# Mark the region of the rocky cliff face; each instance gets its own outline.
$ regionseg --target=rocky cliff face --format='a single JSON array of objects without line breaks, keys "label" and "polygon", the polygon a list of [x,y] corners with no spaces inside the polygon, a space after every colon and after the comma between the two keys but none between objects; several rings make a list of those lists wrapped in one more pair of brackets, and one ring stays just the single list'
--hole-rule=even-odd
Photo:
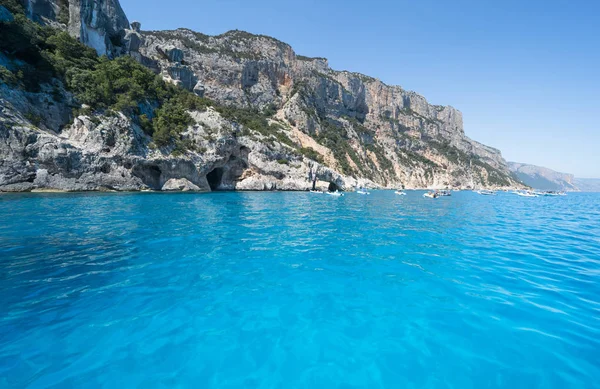
[{"label": "rocky cliff face", "polygon": [[424,97],[396,86],[389,86],[376,79],[361,74],[332,70],[324,58],[308,58],[297,55],[290,46],[273,38],[235,31],[216,36],[209,36],[185,29],[174,31],[145,31],[141,33],[143,42],[137,51],[142,57],[154,60],[165,79],[223,104],[275,111],[275,117],[289,124],[290,130],[285,134],[297,145],[316,149],[330,166],[349,175],[368,177],[383,186],[436,187],[472,187],[517,185],[499,151],[465,137],[461,112],[449,106],[435,106],[428,103]]},{"label": "rocky cliff face", "polygon": [[528,164],[509,162],[508,165],[509,167],[523,183],[533,188],[541,190],[570,191],[575,191],[579,190],[575,182],[575,177],[571,174],[557,172],[547,168]]},{"label": "rocky cliff face", "polygon": [[112,56],[116,54],[116,45],[120,45],[124,30],[129,28],[129,22],[118,1],[119,0],[25,0],[24,4],[30,18],[43,23],[66,27],[71,35],[78,38],[82,42],[96,50],[98,54]]},{"label": "rocky cliff face", "polygon": [[[62,27],[101,54],[131,56],[167,80],[222,105],[251,109],[266,117],[276,130],[271,135],[250,129],[212,109],[191,113],[195,123],[183,134],[188,148],[182,153],[173,153],[173,147],[156,148],[150,139],[131,118],[121,114],[90,113],[73,117],[70,112],[78,103],[58,79],[41,87],[37,92],[24,92],[5,83],[0,84],[0,190],[16,191],[42,189],[81,190],[204,190],[227,189],[252,190],[302,190],[310,188],[309,176],[317,173],[321,186],[348,189],[357,185],[376,185],[392,187],[512,187],[520,185],[509,171],[499,151],[469,139],[464,135],[461,112],[451,107],[431,105],[420,95],[360,74],[331,70],[326,59],[299,57],[288,45],[273,38],[235,31],[216,36],[208,36],[185,29],[156,32],[142,31],[139,23],[129,24],[117,0],[28,0],[26,4],[30,18]],[[8,68],[14,65],[4,60]]]},{"label": "rocky cliff face", "polygon": [[150,137],[128,117],[120,113],[76,117],[72,123],[61,128],[60,109],[34,111],[42,100],[47,107],[65,107],[66,100],[56,101],[51,92],[29,93],[12,89],[0,84],[0,192],[16,192],[42,190],[85,191],[114,191],[151,190],[174,191],[249,190],[309,190],[312,184],[308,177],[310,172],[318,175],[317,189],[326,190],[330,185],[343,190],[360,185],[374,185],[370,181],[353,179],[300,155],[290,148],[260,134],[250,132],[241,125],[225,119],[217,112],[210,108],[202,112],[191,112],[194,124],[188,128],[183,138],[191,145],[184,155],[173,153],[173,147],[156,148]]}]

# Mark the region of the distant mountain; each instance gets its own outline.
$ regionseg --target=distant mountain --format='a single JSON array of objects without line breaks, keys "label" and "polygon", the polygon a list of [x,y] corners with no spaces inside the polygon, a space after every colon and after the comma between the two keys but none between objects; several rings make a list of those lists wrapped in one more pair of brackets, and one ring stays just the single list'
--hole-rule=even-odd
[{"label": "distant mountain", "polygon": [[533,165],[513,162],[508,162],[509,169],[525,184],[539,190],[555,190],[576,191],[581,190],[576,183],[576,178],[571,174],[557,172],[547,168]]},{"label": "distant mountain", "polygon": [[575,178],[574,182],[578,189],[583,192],[600,192],[600,179],[594,178]]}]

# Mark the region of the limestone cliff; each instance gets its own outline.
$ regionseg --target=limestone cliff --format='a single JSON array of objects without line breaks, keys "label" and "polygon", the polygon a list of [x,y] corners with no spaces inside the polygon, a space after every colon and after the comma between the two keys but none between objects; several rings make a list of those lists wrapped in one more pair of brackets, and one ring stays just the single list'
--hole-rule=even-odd
[{"label": "limestone cliff", "polygon": [[[263,139],[240,135],[241,128],[237,124],[228,122],[212,109],[192,114],[196,124],[188,129],[185,137],[194,143],[194,150],[175,157],[170,151],[153,147],[150,138],[128,118],[122,114],[89,118],[85,116],[76,117],[74,123],[57,134],[35,126],[18,114],[6,100],[0,100],[0,191],[16,192],[49,189],[72,191],[190,190],[195,191],[228,190],[308,190],[311,184],[306,176],[309,169],[320,175],[319,189],[325,189],[332,183],[342,190],[369,183],[352,180],[298,155],[292,155],[281,145],[268,143]],[[288,156],[289,160],[282,161],[282,156]]]},{"label": "limestone cliff", "polygon": [[289,45],[270,37],[250,34],[242,31],[231,31],[218,36],[209,36],[185,29],[173,31],[141,31],[141,44],[134,54],[155,62],[165,79],[223,104],[275,111],[274,116],[289,125],[290,130],[285,133],[296,145],[316,149],[329,165],[346,174],[369,178],[381,185],[419,187],[448,187],[512,186],[516,183],[499,151],[465,137],[461,112],[452,107],[430,105],[423,96],[396,86],[389,86],[376,79],[361,74],[332,70],[324,58],[307,58],[296,54]]},{"label": "limestone cliff", "polygon": [[[0,83],[0,190],[62,189],[67,190],[194,190],[229,189],[252,190],[302,190],[310,188],[308,177],[316,172],[323,184],[348,189],[356,185],[376,185],[392,187],[512,187],[521,185],[510,173],[499,151],[469,139],[464,133],[461,112],[451,107],[431,105],[420,95],[360,74],[331,70],[324,58],[308,58],[297,55],[290,46],[273,38],[235,31],[216,36],[208,36],[185,29],[155,32],[142,31],[138,22],[129,24],[117,0],[28,0],[26,4],[29,17],[40,22],[61,27],[101,54],[112,56],[129,55],[170,82],[214,101],[216,105],[243,108],[263,115],[275,130],[265,133],[245,126],[218,108],[190,113],[195,121],[181,137],[188,149],[175,153],[172,147],[156,147],[137,121],[120,113],[92,112],[71,114],[78,101],[58,79],[39,86],[39,91],[23,91],[6,82]],[[19,65],[8,53],[0,53],[0,58],[9,70]]]},{"label": "limestone cliff", "polygon": [[119,0],[23,0],[29,17],[38,22],[66,27],[71,35],[78,38],[82,42],[96,50],[99,55],[114,55],[115,45],[119,45],[125,29],[129,28],[129,22],[118,1]]}]

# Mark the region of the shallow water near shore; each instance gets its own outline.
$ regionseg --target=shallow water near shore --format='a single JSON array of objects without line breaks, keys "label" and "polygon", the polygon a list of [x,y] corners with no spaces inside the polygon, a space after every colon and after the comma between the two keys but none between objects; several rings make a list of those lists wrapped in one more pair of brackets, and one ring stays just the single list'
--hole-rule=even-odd
[{"label": "shallow water near shore", "polygon": [[494,197],[462,192],[432,201],[416,191],[398,197],[391,191],[374,191],[369,197],[352,193],[340,198],[311,193],[109,194],[10,194],[0,196],[0,388],[72,388],[77,387],[148,388],[593,388],[600,382],[600,194],[570,194],[566,197],[525,198],[503,193]]}]

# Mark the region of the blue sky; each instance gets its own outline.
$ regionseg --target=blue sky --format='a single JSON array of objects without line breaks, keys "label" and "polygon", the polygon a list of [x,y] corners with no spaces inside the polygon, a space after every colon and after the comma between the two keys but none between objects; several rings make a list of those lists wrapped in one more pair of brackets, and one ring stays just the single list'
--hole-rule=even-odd
[{"label": "blue sky", "polygon": [[600,1],[516,0],[493,1],[479,0],[411,0],[331,1],[221,0],[203,1],[181,0],[120,0],[129,19],[141,21],[143,29],[172,29],[184,27],[212,35],[235,29],[273,36],[291,45],[299,55],[327,57],[333,69],[357,71],[420,93],[434,104],[452,105],[463,112],[466,134],[474,139],[500,149],[507,160],[536,164],[583,177],[600,177],[600,21]]}]

